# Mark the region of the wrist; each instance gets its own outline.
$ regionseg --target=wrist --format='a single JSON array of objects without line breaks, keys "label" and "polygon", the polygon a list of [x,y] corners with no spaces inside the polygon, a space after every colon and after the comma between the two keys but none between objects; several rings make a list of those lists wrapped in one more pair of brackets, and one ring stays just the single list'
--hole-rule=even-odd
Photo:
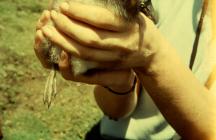
[{"label": "wrist", "polygon": [[[141,13],[140,28],[140,44],[139,51],[141,54],[142,61],[139,68],[137,68],[141,70],[144,72],[149,75],[157,71],[158,66],[161,65],[162,62],[165,58],[169,52],[166,52],[171,48],[169,43],[159,30],[156,27],[152,22],[152,21],[147,18],[143,15]],[[143,35],[142,32],[145,31],[145,32]],[[148,26],[148,28],[145,27]]]},{"label": "wrist", "polygon": [[133,83],[132,81],[130,85],[124,86],[102,86],[111,92],[118,95],[125,95],[131,93],[133,91],[134,91],[136,83],[136,79],[135,77]]},{"label": "wrist", "polygon": [[[170,75],[178,74],[181,70],[180,67],[184,67],[185,65],[182,61],[177,52],[175,48],[171,46],[167,40],[163,38],[160,42],[160,47],[157,52],[157,53],[154,54],[148,64],[144,67],[142,67],[134,69],[135,72],[139,78],[142,77],[141,79],[148,79],[149,81],[149,78],[154,81],[158,81],[158,78],[163,77],[167,74]],[[144,82],[143,80],[140,81]],[[164,81],[166,79],[165,77]]]},{"label": "wrist", "polygon": [[[143,67],[137,68],[136,67],[136,71],[138,70],[140,71],[147,76],[151,76],[156,75],[165,69],[166,69],[166,66],[169,65],[170,62],[174,60],[174,62],[177,56],[178,56],[176,51],[170,44],[162,34],[157,30],[152,36],[154,37],[149,37],[146,42],[147,42],[149,48],[151,48],[150,52],[152,53],[148,56],[146,56],[145,64]],[[145,50],[142,52],[144,56],[146,54],[145,49],[142,50]],[[145,46],[143,46],[143,48],[147,47]]]},{"label": "wrist", "polygon": [[123,94],[125,95],[120,94],[120,95],[109,91],[108,89],[100,85],[97,85],[94,90],[94,96],[96,101],[98,105],[105,115],[115,120],[117,120],[120,118],[124,118],[130,115],[134,110],[136,106],[138,97],[136,93],[138,85],[130,94]]}]

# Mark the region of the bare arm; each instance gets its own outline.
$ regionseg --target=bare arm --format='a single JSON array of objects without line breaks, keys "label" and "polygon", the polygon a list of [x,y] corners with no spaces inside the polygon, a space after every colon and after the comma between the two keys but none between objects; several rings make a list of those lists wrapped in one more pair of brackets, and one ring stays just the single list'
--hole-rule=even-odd
[{"label": "bare arm", "polygon": [[[122,36],[126,34],[111,32],[103,32],[94,28],[89,28],[89,36],[78,42],[83,43],[89,40],[95,42],[94,47],[101,43],[104,49],[106,46],[108,50],[110,46],[117,46],[111,43],[118,43],[118,46],[124,49],[129,49],[132,53],[132,55],[127,55],[127,58],[123,59],[121,65],[130,66],[127,64],[133,64],[140,68],[142,64],[143,69],[136,69],[136,72],[139,78],[162,113],[167,120],[182,137],[184,139],[212,140],[216,139],[216,101],[216,97],[212,94],[197,80],[193,74],[181,61],[178,55],[172,46],[167,42],[156,28],[143,16],[144,24],[143,35],[143,42],[141,50],[137,51],[137,31],[135,26],[128,32],[125,33],[129,36]],[[114,26],[119,24],[117,21],[95,18],[96,12],[95,14],[91,14],[85,11],[76,15],[76,10],[77,6],[71,11],[73,19],[74,15],[79,16],[83,19],[80,21],[92,21],[92,24],[102,24],[104,20],[107,22],[113,22]],[[62,20],[66,18],[62,15],[57,16],[53,15],[53,19],[58,26],[58,28],[67,33],[70,31],[65,31],[63,27],[68,26],[68,27],[75,26],[71,24],[69,20],[64,22],[64,26],[61,26]],[[71,29],[70,33],[75,33],[75,30],[81,33],[85,31],[85,27]],[[49,37],[49,33],[44,30],[44,34],[54,41],[59,42],[55,36]],[[68,46],[73,49],[73,45],[61,44],[64,49]],[[108,12],[102,14],[103,10],[97,13],[100,18]],[[109,40],[108,41],[97,37],[106,36]],[[116,34],[120,36],[113,38]],[[68,15],[71,10],[67,10]],[[95,34],[99,36],[94,36]]]},{"label": "bare arm", "polygon": [[[94,93],[95,99],[98,105],[104,113],[106,115],[114,119],[117,119],[126,117],[130,115],[134,110],[137,104],[138,94],[139,96],[140,90],[140,84],[141,83],[137,82],[133,91],[124,95],[118,95],[99,85],[95,87]],[[115,89],[115,91],[122,92],[122,89]]]},{"label": "bare arm", "polygon": [[182,137],[183,139],[212,140],[216,139],[216,97],[212,94],[200,83],[198,81],[193,74],[180,60],[174,49],[165,42],[159,42],[163,47],[164,52],[159,53],[157,57],[155,57],[153,65],[149,66],[148,72],[138,69],[136,71],[143,85],[147,90],[149,94],[152,98],[160,110],[167,120]]}]

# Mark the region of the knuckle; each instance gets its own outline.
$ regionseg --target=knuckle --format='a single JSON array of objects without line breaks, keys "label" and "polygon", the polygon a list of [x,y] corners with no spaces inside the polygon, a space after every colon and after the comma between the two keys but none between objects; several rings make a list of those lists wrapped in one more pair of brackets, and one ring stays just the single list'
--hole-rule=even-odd
[{"label": "knuckle", "polygon": [[87,45],[92,46],[96,46],[100,45],[99,41],[100,40],[95,37],[89,37],[91,36],[87,37],[89,36],[85,37],[90,39],[86,40]]}]

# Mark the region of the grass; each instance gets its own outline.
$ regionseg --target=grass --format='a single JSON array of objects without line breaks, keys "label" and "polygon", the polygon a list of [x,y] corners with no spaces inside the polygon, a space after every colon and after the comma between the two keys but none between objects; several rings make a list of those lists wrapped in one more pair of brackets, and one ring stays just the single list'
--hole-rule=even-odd
[{"label": "grass", "polygon": [[50,109],[43,105],[42,98],[44,85],[48,71],[42,68],[35,55],[33,50],[33,46],[35,29],[35,25],[41,13],[46,7],[48,0],[0,0],[0,116],[2,119],[2,128],[4,135],[4,140],[82,140],[86,134],[97,121],[101,118],[102,114],[99,110],[93,98],[92,92],[93,86],[69,82],[62,79],[61,76],[58,76],[58,94],[53,104]]}]

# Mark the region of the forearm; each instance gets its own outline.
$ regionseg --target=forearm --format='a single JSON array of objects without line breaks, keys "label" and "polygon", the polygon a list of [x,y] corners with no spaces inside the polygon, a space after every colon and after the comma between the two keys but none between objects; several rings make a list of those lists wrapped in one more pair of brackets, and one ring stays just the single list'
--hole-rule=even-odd
[{"label": "forearm", "polygon": [[148,70],[136,69],[136,72],[143,85],[147,90],[149,94],[152,98],[164,116],[167,120],[182,137],[186,139],[213,139],[212,137],[216,138],[216,133],[213,131],[216,131],[216,99],[214,95],[210,94],[208,90],[198,81],[190,70],[182,63],[175,50],[165,41],[160,41],[161,48],[162,48],[161,52],[156,55],[149,66]]},{"label": "forearm", "polygon": [[106,115],[115,119],[117,119],[125,117],[130,115],[134,110],[136,106],[137,102],[138,95],[137,95],[139,88],[137,84],[135,88],[135,89],[129,93],[125,95],[118,95],[112,92],[101,86],[97,85],[94,91],[95,99],[98,105],[104,113]]}]

